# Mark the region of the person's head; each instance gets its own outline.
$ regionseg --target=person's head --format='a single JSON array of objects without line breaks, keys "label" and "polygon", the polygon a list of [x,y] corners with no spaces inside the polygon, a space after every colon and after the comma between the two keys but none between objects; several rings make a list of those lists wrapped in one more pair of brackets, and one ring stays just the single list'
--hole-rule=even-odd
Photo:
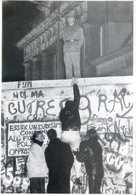
[{"label": "person's head", "polygon": [[47,133],[48,138],[51,140],[52,139],[56,139],[57,137],[57,133],[55,129],[49,129]]},{"label": "person's head", "polygon": [[38,141],[43,142],[44,138],[43,133],[40,131],[35,131],[31,139],[34,143],[35,142]]},{"label": "person's head", "polygon": [[75,22],[75,14],[71,12],[67,14],[67,21],[70,26],[74,24]]},{"label": "person's head", "polygon": [[67,110],[71,110],[73,107],[73,102],[71,100],[67,100],[65,103],[65,107]]},{"label": "person's head", "polygon": [[87,132],[87,137],[92,140],[98,140],[98,135],[95,129],[95,127],[90,128]]}]

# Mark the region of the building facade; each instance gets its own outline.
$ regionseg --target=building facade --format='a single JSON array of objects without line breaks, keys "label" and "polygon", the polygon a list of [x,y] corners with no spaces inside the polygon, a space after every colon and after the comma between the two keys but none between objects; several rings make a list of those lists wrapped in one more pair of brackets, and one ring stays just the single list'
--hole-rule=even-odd
[{"label": "building facade", "polygon": [[133,2],[119,2],[115,1],[111,2],[105,1],[105,2],[75,1],[76,2],[68,1],[69,2],[61,1],[43,1],[37,5],[37,8],[41,10],[41,14],[33,22],[33,27],[31,31],[17,43],[17,47],[23,51],[24,55],[24,59],[23,64],[25,68],[25,80],[41,80],[64,79],[66,78],[63,56],[63,40],[62,38],[63,32],[66,26],[66,16],[71,10],[76,17],[76,22],[82,26],[84,33],[84,43],[81,49],[80,59],[81,76],[82,78],[89,77],[116,76],[127,76],[133,74]]}]

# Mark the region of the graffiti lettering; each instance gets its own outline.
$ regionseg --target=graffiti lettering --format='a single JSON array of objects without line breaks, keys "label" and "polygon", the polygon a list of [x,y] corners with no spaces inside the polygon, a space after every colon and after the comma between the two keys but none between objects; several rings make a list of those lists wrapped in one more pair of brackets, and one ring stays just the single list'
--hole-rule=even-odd
[{"label": "graffiti lettering", "polygon": [[[16,108],[15,103],[11,102],[12,103],[9,103],[8,107],[9,113],[13,115],[17,113],[17,112],[21,113],[21,114],[25,112],[25,101],[23,100],[19,102],[17,102],[17,106]],[[23,108],[21,111],[21,106]],[[22,106],[21,104],[22,102]]]},{"label": "graffiti lettering", "polygon": [[32,86],[32,82],[30,81],[20,81],[17,83],[17,87],[20,88],[31,88]]},{"label": "graffiti lettering", "polygon": [[9,128],[11,128],[8,130],[12,131],[21,130],[27,130],[27,125],[22,124],[20,125],[10,124]]},{"label": "graffiti lettering", "polygon": [[38,91],[31,91],[31,98],[36,97],[37,98],[44,97],[42,90]]},{"label": "graffiti lettering", "polygon": [[48,107],[46,111],[46,114],[49,115],[55,116],[56,115],[51,113],[51,115],[49,112],[52,108],[53,110],[55,106],[50,104],[55,102],[53,101],[55,100],[51,100],[47,103]]},{"label": "graffiti lettering", "polygon": [[27,117],[28,120],[32,120],[34,119],[36,120],[47,117],[47,115],[54,116],[55,116],[54,111],[54,106],[55,108],[54,101],[55,100],[51,100],[47,102],[43,101],[45,100],[38,101],[40,100],[35,100],[29,103],[26,103],[23,99],[22,101],[14,102],[10,102],[8,105],[8,110],[11,115],[20,114],[22,114],[26,112],[29,113]]},{"label": "graffiti lettering", "polygon": [[22,148],[26,147],[30,147],[32,145],[27,143],[28,142],[23,142],[17,141],[17,147],[24,147]]},{"label": "graffiti lettering", "polygon": [[107,108],[107,103],[106,105],[107,98],[105,94],[101,94],[97,97],[99,97],[99,100],[98,111],[100,111],[101,104],[103,103],[104,107],[107,112],[109,111]]},{"label": "graffiti lettering", "polygon": [[24,98],[25,100],[26,96],[26,91],[22,91],[18,92],[13,92],[13,98],[17,98],[16,99],[20,98]]},{"label": "graffiti lettering", "polygon": [[134,117],[130,116],[126,116],[129,112],[130,114],[131,109],[132,111],[133,105],[133,103],[127,111],[120,115],[118,113],[115,115],[119,118],[129,118],[127,119],[131,118],[130,119]]},{"label": "graffiti lettering", "polygon": [[22,149],[24,148],[20,148],[18,149],[10,149],[8,152],[10,156],[15,156],[13,155],[17,156],[28,155],[29,151],[29,148],[26,148]]},{"label": "graffiti lettering", "polygon": [[[53,128],[57,130],[57,133],[60,138],[61,130],[61,125],[59,121],[55,121],[53,122],[47,121],[49,122],[35,122],[31,123],[27,122],[17,123],[9,123],[8,126],[8,156],[25,156],[28,154],[30,146],[31,146],[31,137],[33,134],[35,130],[39,130],[43,132],[44,138],[46,138],[48,129]],[[17,127],[19,128],[16,128]]]},{"label": "graffiti lettering", "polygon": [[[88,123],[89,119],[90,121],[92,111],[91,110],[91,106],[89,98],[87,96],[83,96],[82,94],[80,102],[80,106],[79,109],[82,116],[82,122],[81,120],[82,125]],[[88,117],[83,117],[86,115]]]},{"label": "graffiti lettering", "polygon": [[108,101],[110,102],[108,103],[113,102],[113,107],[110,112],[111,112],[115,109],[115,105],[117,105],[114,103],[118,103],[120,105],[122,112],[124,108],[129,108],[130,107],[130,103],[129,102],[127,106],[126,104],[125,97],[127,95],[127,91],[126,88],[122,88],[120,92],[118,94],[116,89],[113,94],[114,98],[115,99]]}]

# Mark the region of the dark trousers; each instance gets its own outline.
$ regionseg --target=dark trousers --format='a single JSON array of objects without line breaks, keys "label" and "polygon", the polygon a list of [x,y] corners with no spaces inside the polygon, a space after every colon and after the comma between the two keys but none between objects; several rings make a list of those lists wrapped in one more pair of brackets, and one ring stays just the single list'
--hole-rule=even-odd
[{"label": "dark trousers", "polygon": [[45,178],[30,178],[30,193],[45,193]]},{"label": "dark trousers", "polygon": [[99,174],[96,174],[94,177],[92,173],[91,176],[89,173],[88,177],[89,175],[88,179],[89,187],[89,193],[92,194],[101,194],[100,190],[101,186],[101,182],[102,182],[103,175]]}]

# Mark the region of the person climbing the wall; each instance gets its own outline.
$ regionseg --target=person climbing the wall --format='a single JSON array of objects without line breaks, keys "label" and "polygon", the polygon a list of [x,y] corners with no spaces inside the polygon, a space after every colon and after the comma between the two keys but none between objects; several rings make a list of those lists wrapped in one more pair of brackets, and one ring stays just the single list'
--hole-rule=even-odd
[{"label": "person climbing the wall", "polygon": [[87,139],[81,142],[80,144],[79,151],[76,151],[74,152],[78,161],[80,162],[84,162],[87,174],[88,175],[89,191],[90,194],[98,194],[102,193],[100,191],[102,179],[104,175],[103,165],[102,158],[102,148],[99,142],[98,141],[98,135],[94,127],[93,127],[87,131]]},{"label": "person climbing the wall", "polygon": [[[78,150],[80,143],[81,139],[80,134],[81,123],[79,111],[80,97],[79,89],[77,84],[77,80],[75,77],[72,81],[73,90],[74,96],[74,100],[67,100],[65,103],[65,107],[61,109],[60,114],[60,119],[62,127],[61,141],[69,144],[71,148],[72,151],[74,151]],[[81,181],[80,180],[80,175],[81,163],[78,162],[75,157],[74,162],[74,164],[76,176],[75,182],[74,183],[78,185],[82,185]]]},{"label": "person climbing the wall", "polygon": [[30,193],[45,193],[45,178],[47,170],[46,162],[45,160],[44,149],[42,147],[44,138],[42,132],[40,131],[35,131],[31,139],[32,141],[32,145],[30,149],[30,151],[27,160],[27,164],[28,176],[30,180]]}]

